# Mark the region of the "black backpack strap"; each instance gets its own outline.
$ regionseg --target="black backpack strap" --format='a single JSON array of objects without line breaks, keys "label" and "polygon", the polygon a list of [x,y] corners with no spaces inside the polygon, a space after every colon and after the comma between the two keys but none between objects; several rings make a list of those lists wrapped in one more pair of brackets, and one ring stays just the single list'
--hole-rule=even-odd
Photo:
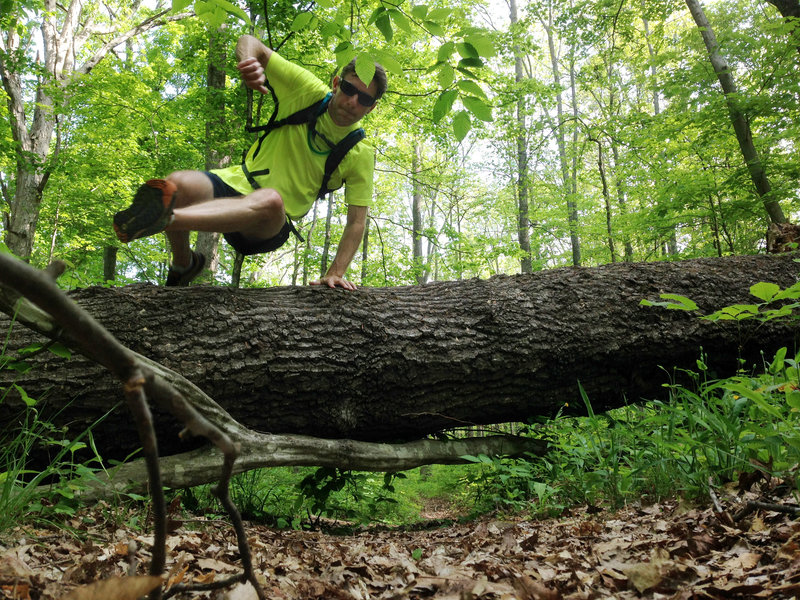
[{"label": "black backpack strap", "polygon": [[332,95],[330,92],[320,101],[314,103],[282,119],[277,120],[278,104],[275,94],[272,88],[268,86],[272,94],[275,107],[269,121],[265,125],[245,127],[248,132],[268,132],[285,125],[294,125],[307,123],[317,119],[325,110]]},{"label": "black backpack strap", "polygon": [[[326,109],[332,95],[330,91],[322,100],[297,111],[282,119],[276,120],[278,109],[277,99],[272,88],[268,86],[273,96],[275,104],[275,108],[267,124],[261,126],[249,127],[245,128],[250,132],[262,132],[257,145],[253,153],[253,159],[257,156],[266,137],[273,130],[286,125],[297,125],[311,122],[315,123],[317,119]],[[246,166],[242,166],[249,181],[253,186],[253,180],[248,174]],[[264,172],[256,172],[252,176],[267,174]]]},{"label": "black backpack strap", "polygon": [[278,100],[274,90],[265,77],[264,86],[270,91],[273,101],[273,111],[267,123],[268,124],[257,126],[246,126],[245,130],[249,133],[271,130],[276,119],[278,111]]},{"label": "black backpack strap", "polygon": [[333,190],[328,188],[329,181],[332,175],[346,155],[358,142],[365,138],[365,131],[361,128],[352,131],[333,148],[326,161],[322,183],[317,198],[320,199]]}]

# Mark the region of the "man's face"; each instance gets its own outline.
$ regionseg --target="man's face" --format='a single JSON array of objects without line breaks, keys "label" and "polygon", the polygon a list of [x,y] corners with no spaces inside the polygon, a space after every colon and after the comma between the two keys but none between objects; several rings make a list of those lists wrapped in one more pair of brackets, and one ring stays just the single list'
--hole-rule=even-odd
[{"label": "man's face", "polygon": [[365,86],[361,80],[353,74],[349,74],[342,80],[335,75],[332,85],[333,95],[329,104],[329,112],[334,123],[339,126],[350,126],[357,122],[367,114],[373,110],[376,105],[374,101],[370,106],[364,106],[364,101],[374,100],[377,90],[377,85],[373,79],[370,86]]}]

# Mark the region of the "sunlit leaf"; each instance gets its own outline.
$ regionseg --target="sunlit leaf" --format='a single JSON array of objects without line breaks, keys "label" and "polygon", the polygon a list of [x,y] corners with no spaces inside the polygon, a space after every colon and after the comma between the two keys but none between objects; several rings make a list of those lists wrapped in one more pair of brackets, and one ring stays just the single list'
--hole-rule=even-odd
[{"label": "sunlit leaf", "polygon": [[474,116],[483,121],[488,122],[494,121],[493,120],[491,109],[486,103],[479,99],[472,96],[465,96],[461,99],[464,105]]},{"label": "sunlit leaf", "polygon": [[375,59],[369,54],[365,53],[361,53],[357,55],[355,67],[356,74],[361,81],[367,83],[372,82],[375,72]]},{"label": "sunlit leaf", "polygon": [[367,24],[373,24],[381,14],[385,14],[386,8],[382,6],[378,6],[373,12],[368,20]]},{"label": "sunlit leaf", "polygon": [[478,84],[471,80],[463,79],[458,82],[459,89],[471,95],[479,97],[486,99],[486,95],[482,89]]},{"label": "sunlit leaf", "polygon": [[759,282],[750,287],[750,293],[754,296],[764,301],[770,301],[781,292],[781,287],[773,283]]},{"label": "sunlit leaf", "polygon": [[449,88],[452,85],[455,78],[455,72],[453,68],[448,64],[444,63],[441,67],[438,74],[438,81],[440,86],[445,89]]},{"label": "sunlit leaf", "polygon": [[496,50],[493,43],[488,36],[481,34],[474,34],[465,37],[465,41],[469,43],[476,50],[481,57],[490,58],[496,55]]},{"label": "sunlit leaf", "polygon": [[239,18],[247,24],[250,25],[251,21],[249,17],[242,8],[234,4],[228,0],[209,0],[227,13],[231,14]]},{"label": "sunlit leaf", "polygon": [[416,5],[411,8],[411,14],[416,18],[422,20],[426,18],[428,11],[428,5]]},{"label": "sunlit leaf", "polygon": [[356,57],[356,52],[352,45],[348,42],[345,42],[339,45],[340,49],[335,51],[337,66],[338,68],[342,68]]},{"label": "sunlit leaf", "polygon": [[389,9],[387,12],[397,27],[404,31],[408,33],[413,33],[413,28],[411,24],[405,14],[400,11],[396,9]]},{"label": "sunlit leaf", "polygon": [[386,12],[383,12],[376,18],[375,23],[376,26],[383,36],[386,41],[389,42],[392,40],[394,34],[390,18]]},{"label": "sunlit leaf", "polygon": [[456,48],[460,56],[464,58],[478,58],[479,55],[476,49],[469,43],[464,42],[462,43],[457,43]]},{"label": "sunlit leaf", "polygon": [[296,32],[300,31],[306,28],[311,22],[314,16],[312,12],[305,12],[297,15],[294,19],[290,27],[290,30]]},{"label": "sunlit leaf", "polygon": [[463,58],[459,61],[459,66],[470,68],[479,68],[484,66],[483,62],[480,58],[476,57],[469,57]]},{"label": "sunlit leaf", "polygon": [[438,36],[445,36],[445,30],[437,23],[433,21],[427,20],[424,21],[424,25],[431,34]]},{"label": "sunlit leaf", "polygon": [[37,403],[37,399],[31,398],[23,388],[16,384],[13,384],[13,386],[17,391],[19,393],[20,397],[27,407],[34,407]]},{"label": "sunlit leaf", "polygon": [[460,111],[454,115],[453,122],[453,129],[456,139],[460,142],[467,136],[472,126],[470,115],[465,111]]},{"label": "sunlit leaf", "polygon": [[197,0],[194,5],[195,12],[198,17],[212,28],[217,28],[225,22],[227,15],[224,9],[213,0]]},{"label": "sunlit leaf", "polygon": [[381,49],[373,50],[373,55],[384,68],[388,72],[395,75],[402,75],[403,71],[402,64],[390,53]]},{"label": "sunlit leaf", "polygon": [[447,20],[452,13],[452,9],[448,8],[436,8],[428,12],[427,19],[430,21],[435,21],[443,23]]},{"label": "sunlit leaf", "polygon": [[452,108],[454,102],[458,95],[457,90],[447,90],[440,95],[435,104],[433,110],[433,119],[434,123],[438,123]]},{"label": "sunlit leaf", "polygon": [[445,62],[449,60],[449,59],[455,51],[455,42],[446,42],[440,46],[438,51],[437,58],[438,62]]},{"label": "sunlit leaf", "polygon": [[673,310],[697,310],[697,306],[695,302],[684,296],[676,294],[666,293],[660,295],[661,298],[669,302],[658,302],[647,300],[642,300],[640,303],[641,306],[658,306]]},{"label": "sunlit leaf", "polygon": [[71,358],[72,354],[71,350],[62,344],[57,342],[48,347],[49,351],[59,357],[67,359]]},{"label": "sunlit leaf", "polygon": [[[352,49],[352,45],[351,42],[347,41],[343,41],[334,48],[334,53],[339,54],[337,53],[348,51],[346,50]],[[355,50],[354,52],[353,50],[354,54],[355,56]]]}]

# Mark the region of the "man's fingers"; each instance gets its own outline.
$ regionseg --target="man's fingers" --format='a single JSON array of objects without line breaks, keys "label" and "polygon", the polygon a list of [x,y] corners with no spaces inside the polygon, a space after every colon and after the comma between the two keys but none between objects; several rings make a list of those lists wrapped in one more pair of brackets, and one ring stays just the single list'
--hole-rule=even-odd
[{"label": "man's fingers", "polygon": [[353,283],[345,279],[337,277],[324,277],[318,280],[312,281],[311,280],[310,285],[326,285],[330,288],[333,289],[337,287],[352,291],[356,290],[357,288]]}]

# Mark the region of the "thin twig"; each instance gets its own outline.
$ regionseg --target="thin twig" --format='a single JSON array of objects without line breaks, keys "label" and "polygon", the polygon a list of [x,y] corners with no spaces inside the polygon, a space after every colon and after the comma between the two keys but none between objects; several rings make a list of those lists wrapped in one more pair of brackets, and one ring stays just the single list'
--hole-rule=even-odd
[{"label": "thin twig", "polygon": [[787,514],[791,515],[795,517],[800,516],[800,506],[787,505],[783,504],[770,503],[758,501],[748,501],[744,507],[734,517],[734,522],[739,522],[753,512],[757,510],[762,510]]},{"label": "thin twig", "polygon": [[719,513],[723,513],[724,509],[721,504],[714,490],[713,484],[713,480],[710,476],[708,480],[708,485],[709,495],[711,499],[715,509]]}]

